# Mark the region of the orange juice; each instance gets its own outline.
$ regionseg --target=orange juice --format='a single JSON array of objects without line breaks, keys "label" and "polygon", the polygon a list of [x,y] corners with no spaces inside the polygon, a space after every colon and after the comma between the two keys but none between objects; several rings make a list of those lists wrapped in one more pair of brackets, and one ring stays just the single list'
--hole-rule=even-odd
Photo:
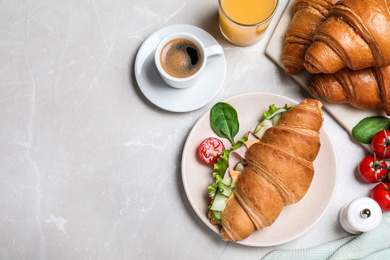
[{"label": "orange juice", "polygon": [[276,8],[277,4],[277,0],[219,0],[219,22],[220,28],[224,36],[231,42],[239,46],[246,46],[251,45],[256,42],[261,38],[262,34],[268,26]]},{"label": "orange juice", "polygon": [[256,24],[261,22],[267,19],[273,12],[275,8],[276,2],[275,0],[223,0],[222,5],[223,9],[227,16],[238,23],[249,25]]}]

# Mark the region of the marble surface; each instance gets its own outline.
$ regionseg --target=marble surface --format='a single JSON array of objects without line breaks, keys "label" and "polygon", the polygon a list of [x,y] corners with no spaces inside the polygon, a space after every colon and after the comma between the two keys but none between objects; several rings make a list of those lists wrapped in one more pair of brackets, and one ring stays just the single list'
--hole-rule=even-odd
[{"label": "marble surface", "polygon": [[[358,178],[356,168],[358,163],[368,152],[360,145],[325,111],[324,127],[331,137],[337,156],[339,176],[337,191],[329,209],[315,227],[299,238],[286,244],[265,248],[248,247],[224,241],[200,221],[185,196],[181,176],[181,155],[186,138],[195,122],[215,103],[237,94],[255,91],[276,93],[299,101],[311,97],[264,54],[265,47],[288,1],[280,0],[279,8],[263,39],[254,46],[242,48],[233,46],[223,39],[218,27],[217,1],[172,0],[168,5],[161,1],[136,0],[128,1],[81,1],[16,0],[0,2],[0,198],[0,259],[252,259],[258,259],[277,248],[287,249],[312,247],[348,235],[338,224],[337,215],[341,207],[357,197],[369,195],[372,185],[365,184]],[[227,65],[227,74],[221,90],[211,103],[195,111],[183,113],[167,112],[150,103],[141,93],[134,76],[134,63],[137,52],[143,41],[156,30],[171,24],[189,24],[197,26],[212,34],[224,48]]]}]

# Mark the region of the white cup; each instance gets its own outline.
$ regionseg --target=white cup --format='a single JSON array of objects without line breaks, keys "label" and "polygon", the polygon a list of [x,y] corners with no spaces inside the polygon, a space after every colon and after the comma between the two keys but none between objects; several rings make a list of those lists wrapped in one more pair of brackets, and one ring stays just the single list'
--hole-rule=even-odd
[{"label": "white cup", "polygon": [[[172,87],[181,89],[190,87],[194,85],[199,78],[203,71],[206,66],[206,63],[211,60],[210,57],[215,56],[219,56],[223,54],[223,47],[217,44],[206,47],[204,45],[197,37],[192,34],[184,32],[180,32],[178,33],[174,33],[162,39],[158,45],[155,52],[155,63],[159,73],[165,82]],[[182,78],[180,77],[175,77],[167,73],[163,68],[161,62],[161,53],[165,45],[172,40],[183,38],[193,42],[199,48],[201,55],[201,63],[199,69],[193,74],[187,77]]]}]

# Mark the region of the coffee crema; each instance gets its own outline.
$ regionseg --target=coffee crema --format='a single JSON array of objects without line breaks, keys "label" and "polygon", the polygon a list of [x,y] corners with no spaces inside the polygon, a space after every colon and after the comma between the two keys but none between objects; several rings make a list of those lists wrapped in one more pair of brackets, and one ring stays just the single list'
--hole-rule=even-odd
[{"label": "coffee crema", "polygon": [[165,44],[161,51],[160,60],[162,67],[168,74],[176,78],[184,78],[188,77],[192,75],[198,71],[202,63],[202,57],[201,52],[198,46],[193,42],[187,39],[183,38],[178,38],[172,40]]}]

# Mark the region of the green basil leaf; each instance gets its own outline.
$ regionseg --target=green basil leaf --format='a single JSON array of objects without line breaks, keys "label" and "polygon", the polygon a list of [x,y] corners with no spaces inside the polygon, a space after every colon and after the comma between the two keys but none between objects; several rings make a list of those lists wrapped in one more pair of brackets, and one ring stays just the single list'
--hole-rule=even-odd
[{"label": "green basil leaf", "polygon": [[369,117],[365,118],[358,123],[352,130],[352,134],[355,139],[359,142],[366,144],[369,144],[376,133],[382,130],[389,130],[390,128],[390,119],[382,116],[372,116],[374,117]]},{"label": "green basil leaf", "polygon": [[223,102],[218,102],[220,103],[215,104],[211,110],[210,115],[211,125],[216,134],[221,137],[229,139],[232,144],[234,144],[234,138],[238,132],[239,128],[239,124],[237,112],[231,105]]}]

